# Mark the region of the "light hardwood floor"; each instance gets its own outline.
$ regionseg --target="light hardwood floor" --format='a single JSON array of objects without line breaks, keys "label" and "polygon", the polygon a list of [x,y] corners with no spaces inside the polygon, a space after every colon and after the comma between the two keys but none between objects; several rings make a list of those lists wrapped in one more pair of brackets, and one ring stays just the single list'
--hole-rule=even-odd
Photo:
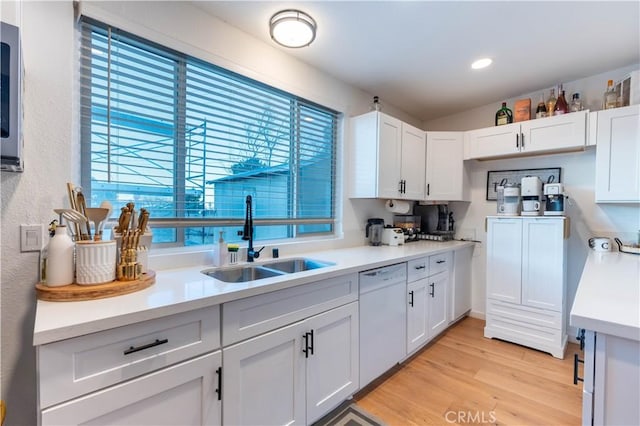
[{"label": "light hardwood floor", "polygon": [[466,318],[448,330],[416,355],[362,391],[354,397],[358,405],[391,426],[471,424],[528,425],[579,425],[581,421],[582,385],[573,385],[573,354],[579,350],[578,345],[570,344],[562,361],[548,354],[514,344],[483,337],[484,320]]}]

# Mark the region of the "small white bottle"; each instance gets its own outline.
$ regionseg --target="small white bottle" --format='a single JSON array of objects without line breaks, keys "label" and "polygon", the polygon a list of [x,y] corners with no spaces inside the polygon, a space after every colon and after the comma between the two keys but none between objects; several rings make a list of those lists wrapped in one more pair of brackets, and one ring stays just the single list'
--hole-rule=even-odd
[{"label": "small white bottle", "polygon": [[74,249],[75,245],[68,233],[66,225],[57,225],[54,237],[50,240],[47,251],[48,252],[46,264],[46,285],[51,287],[72,284],[74,281]]},{"label": "small white bottle", "polygon": [[214,266],[218,267],[225,266],[228,260],[228,250],[227,245],[223,237],[224,231],[219,231],[219,238],[217,244],[214,245],[214,256],[213,263],[214,261]]}]

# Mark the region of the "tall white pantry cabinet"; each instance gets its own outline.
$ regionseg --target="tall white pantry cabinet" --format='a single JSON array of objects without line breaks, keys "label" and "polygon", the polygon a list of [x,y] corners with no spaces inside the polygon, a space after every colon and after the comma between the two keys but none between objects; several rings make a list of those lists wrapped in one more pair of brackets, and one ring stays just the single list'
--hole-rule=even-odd
[{"label": "tall white pantry cabinet", "polygon": [[551,353],[555,358],[563,358],[567,343],[566,322],[566,249],[568,222],[568,217],[487,217],[487,299],[485,337],[498,338]]}]

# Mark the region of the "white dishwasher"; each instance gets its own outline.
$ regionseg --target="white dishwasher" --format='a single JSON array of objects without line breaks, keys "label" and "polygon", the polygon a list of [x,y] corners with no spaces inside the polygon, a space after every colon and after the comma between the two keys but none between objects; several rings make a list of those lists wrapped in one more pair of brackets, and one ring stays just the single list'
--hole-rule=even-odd
[{"label": "white dishwasher", "polygon": [[359,273],[359,312],[360,334],[360,389],[405,358],[406,354],[406,283],[407,275],[406,262],[366,271]]}]

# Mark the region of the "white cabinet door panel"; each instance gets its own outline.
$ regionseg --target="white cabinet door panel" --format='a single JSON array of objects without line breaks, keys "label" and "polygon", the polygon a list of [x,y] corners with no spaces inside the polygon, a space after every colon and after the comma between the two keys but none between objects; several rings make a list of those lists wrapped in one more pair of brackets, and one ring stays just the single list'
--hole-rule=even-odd
[{"label": "white cabinet door panel", "polygon": [[423,345],[428,338],[427,296],[427,288],[429,280],[426,278],[410,283],[406,286],[408,291],[407,298],[407,354],[411,353]]},{"label": "white cabinet door panel", "polygon": [[444,330],[448,326],[447,305],[447,289],[449,278],[449,272],[442,272],[428,278],[429,284],[427,296],[429,333],[429,338],[434,337]]},{"label": "white cabinet door panel", "polygon": [[463,159],[464,141],[462,132],[427,132],[426,175],[427,192],[426,197],[427,200],[436,200],[463,201],[468,198],[464,187],[465,176]]},{"label": "white cabinet door panel", "polygon": [[[401,177],[402,122],[392,117],[383,114],[379,114],[379,137],[378,162],[379,166],[378,171],[378,197],[396,198],[400,195],[399,188]],[[375,149],[372,145],[371,149]]]},{"label": "white cabinet door panel", "polygon": [[551,117],[540,120],[532,120],[521,122],[521,150],[523,153],[532,152],[555,151],[574,148],[584,147],[586,142],[586,121],[587,111],[582,111],[569,114]]},{"label": "white cabinet door panel", "polygon": [[513,124],[469,131],[467,134],[469,146],[469,154],[470,158],[483,158],[517,154],[520,152],[519,145],[519,140],[520,124]]},{"label": "white cabinet door panel", "polygon": [[303,328],[300,322],[223,349],[223,402],[224,424],[233,425],[284,425],[305,423],[305,360],[302,351],[302,342]]},{"label": "white cabinet door panel", "polygon": [[414,200],[420,200],[425,198],[425,171],[426,145],[425,132],[403,122],[402,127],[402,144],[401,167],[402,179],[405,183],[403,198]]},{"label": "white cabinet door panel", "polygon": [[552,220],[541,218],[523,219],[522,288],[522,304],[528,306],[560,312],[563,310],[564,300],[563,276],[566,270],[564,255],[564,242],[563,233],[564,221],[560,220]]},{"label": "white cabinet door panel", "polygon": [[308,319],[305,323],[305,328],[313,331],[313,353],[307,357],[306,379],[307,406],[306,417],[307,424],[311,424],[358,390],[359,382],[358,378],[359,346],[358,321],[358,303],[354,302]]},{"label": "white cabinet door panel", "polygon": [[487,242],[487,297],[513,303],[521,303],[521,273],[522,251],[522,220],[518,218],[514,219],[503,218],[493,219],[488,219],[489,235],[493,236]]}]

